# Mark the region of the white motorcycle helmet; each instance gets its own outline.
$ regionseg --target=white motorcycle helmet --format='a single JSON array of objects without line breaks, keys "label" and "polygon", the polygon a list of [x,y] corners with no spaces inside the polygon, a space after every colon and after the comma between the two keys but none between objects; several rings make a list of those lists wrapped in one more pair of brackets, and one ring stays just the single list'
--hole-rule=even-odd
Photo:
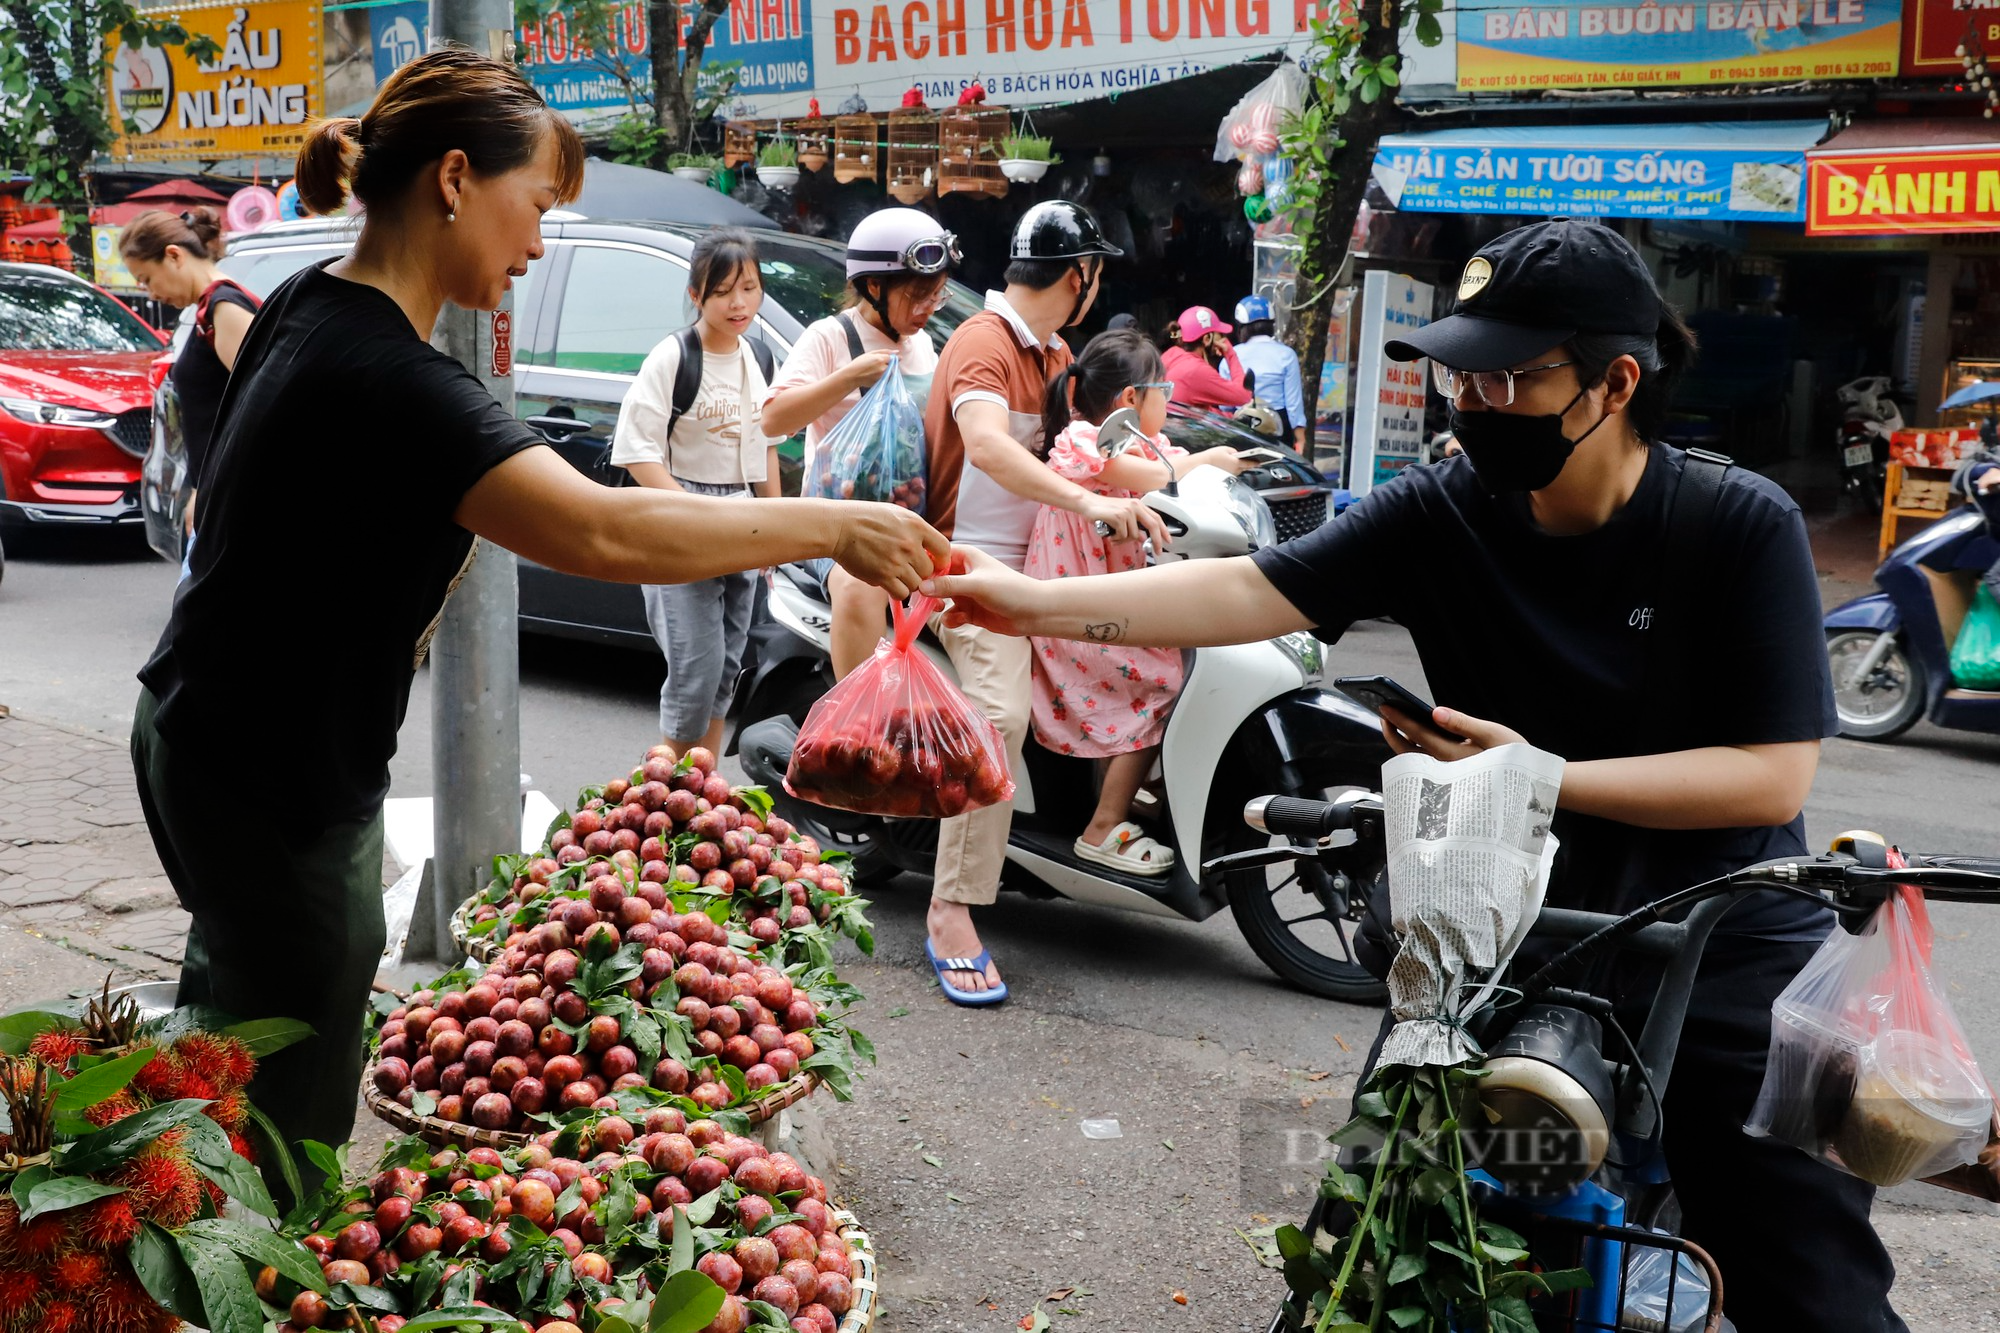
[{"label": "white motorcycle helmet", "polygon": [[961,257],[955,236],[928,214],[913,208],[896,207],[877,211],[862,219],[849,238],[846,250],[846,275],[858,294],[876,311],[884,329],[899,340],[906,332],[895,328],[889,314],[886,284],[861,282],[869,276],[934,275],[946,273]]}]

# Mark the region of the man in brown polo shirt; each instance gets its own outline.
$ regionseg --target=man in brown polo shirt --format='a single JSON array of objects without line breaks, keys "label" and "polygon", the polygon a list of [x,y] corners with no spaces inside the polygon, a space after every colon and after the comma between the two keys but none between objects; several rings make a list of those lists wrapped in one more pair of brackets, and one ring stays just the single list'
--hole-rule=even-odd
[{"label": "man in brown polo shirt", "polygon": [[[925,414],[929,454],[929,521],[958,545],[975,547],[1020,570],[1037,512],[1046,503],[1108,524],[1119,539],[1153,537],[1164,545],[1164,526],[1143,502],[1102,496],[1060,477],[1046,465],[1042,425],[1048,382],[1072,360],[1059,332],[1083,319],[1096,295],[1103,262],[1123,252],[1106,242],[1089,212],[1065,200],[1032,206],[1013,232],[1004,291],[987,293],[986,309],[961,325],[941,351]],[[926,947],[949,999],[971,1005],[998,1003],[1007,990],[981,946],[968,907],[995,901],[1011,823],[1011,805],[1001,804],[941,823]],[[936,627],[966,694],[998,727],[1009,745],[1009,762],[1018,773],[1031,703],[1029,641],[969,627]]]}]

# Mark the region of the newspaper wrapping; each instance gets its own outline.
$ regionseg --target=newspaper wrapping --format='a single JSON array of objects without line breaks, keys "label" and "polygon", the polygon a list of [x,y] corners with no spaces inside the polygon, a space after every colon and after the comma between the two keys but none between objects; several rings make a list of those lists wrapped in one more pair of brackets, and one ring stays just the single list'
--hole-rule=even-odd
[{"label": "newspaper wrapping", "polygon": [[1463,1031],[1462,1020],[1483,1005],[1501,968],[1513,953],[1540,910],[1558,844],[1550,829],[1564,768],[1561,757],[1516,743],[1450,763],[1420,754],[1404,754],[1384,763],[1383,774],[1392,923],[1401,945],[1387,982],[1396,1025],[1386,1037],[1379,1064],[1457,1065],[1481,1054]]}]

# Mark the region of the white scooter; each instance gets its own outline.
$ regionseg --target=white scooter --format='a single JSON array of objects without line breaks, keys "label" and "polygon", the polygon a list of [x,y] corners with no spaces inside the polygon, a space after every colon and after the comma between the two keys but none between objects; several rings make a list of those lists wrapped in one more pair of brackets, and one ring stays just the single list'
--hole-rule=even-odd
[{"label": "white scooter", "polygon": [[[1156,915],[1202,920],[1228,905],[1252,950],[1281,978],[1314,994],[1355,1002],[1380,1002],[1385,988],[1357,962],[1352,941],[1380,867],[1362,878],[1323,869],[1315,858],[1202,874],[1203,862],[1271,845],[1271,838],[1244,825],[1240,813],[1247,797],[1270,792],[1319,799],[1340,788],[1374,788],[1387,752],[1375,714],[1322,687],[1322,645],[1303,631],[1261,643],[1190,650],[1184,686],[1164,733],[1161,761],[1164,801],[1135,813],[1178,857],[1170,875],[1150,878],[1122,874],[1077,856],[1073,846],[1097,800],[1092,761],[1053,754],[1029,740],[1017,783],[1004,887]],[[758,664],[737,692],[738,731],[731,744],[752,779],[768,788],[786,818],[824,844],[853,854],[860,874],[932,873],[937,831],[935,821],[885,818],[829,809],[788,796],[782,783],[800,721],[831,683],[827,561],[782,566],[770,573],[769,619],[752,628]],[[1270,510],[1252,488],[1217,468],[1198,468],[1179,482],[1145,497],[1173,538],[1159,562],[1244,555],[1276,542]],[[1110,450],[1137,421],[1117,412],[1100,428],[1100,445]],[[940,647],[926,638],[921,644],[948,676],[954,673]]]}]

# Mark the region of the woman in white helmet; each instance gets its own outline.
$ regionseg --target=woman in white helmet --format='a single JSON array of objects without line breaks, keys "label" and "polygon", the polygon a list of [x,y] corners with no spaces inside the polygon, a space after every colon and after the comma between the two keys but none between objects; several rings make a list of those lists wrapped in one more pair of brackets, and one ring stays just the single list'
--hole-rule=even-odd
[{"label": "woman in white helmet", "polygon": [[[773,438],[783,438],[804,427],[807,472],[822,439],[886,373],[891,356],[898,356],[909,391],[921,407],[937,364],[937,351],[925,326],[945,297],[948,271],[959,257],[955,237],[924,211],[899,207],[877,211],[858,223],[847,243],[848,305],[839,314],[817,321],[805,330],[775,377],[762,408],[763,429]],[[836,568],[830,581],[833,612],[831,656],[836,675],[842,677],[869,657],[887,625],[888,598]]]}]

